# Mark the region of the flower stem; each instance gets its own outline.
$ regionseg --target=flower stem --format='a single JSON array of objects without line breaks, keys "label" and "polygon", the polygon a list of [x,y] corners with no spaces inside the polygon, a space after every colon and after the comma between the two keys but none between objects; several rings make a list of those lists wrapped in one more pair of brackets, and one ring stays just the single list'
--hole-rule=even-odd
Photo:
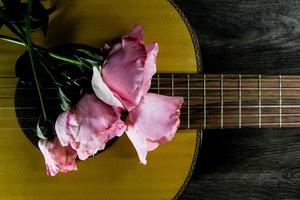
[{"label": "flower stem", "polygon": [[48,54],[49,55],[52,57],[62,61],[64,61],[71,64],[80,65],[81,67],[82,63],[76,60],[71,59],[57,54],[53,53],[49,51]]},{"label": "flower stem", "polygon": [[25,44],[17,39],[2,35],[0,35],[0,40],[1,40],[15,44],[20,45],[26,47],[26,44]]},{"label": "flower stem", "polygon": [[[76,60],[66,57],[56,54],[48,50],[33,44],[32,43],[33,48],[38,51],[44,53],[45,53],[54,58],[58,60],[64,61],[71,64],[80,65],[81,67],[82,63],[77,60]],[[14,38],[9,37],[2,35],[0,35],[0,40],[1,40],[26,47],[26,44],[19,40]]]},{"label": "flower stem", "polygon": [[27,45],[26,45],[29,55],[31,63],[31,65],[35,81],[38,92],[40,102],[42,110],[42,113],[45,121],[47,120],[47,116],[44,103],[40,85],[39,81],[37,77],[37,74],[35,66],[35,62],[34,58],[33,47],[31,39],[30,24],[30,18],[32,10],[32,0],[28,0],[27,9],[27,14],[25,18],[26,39]]}]

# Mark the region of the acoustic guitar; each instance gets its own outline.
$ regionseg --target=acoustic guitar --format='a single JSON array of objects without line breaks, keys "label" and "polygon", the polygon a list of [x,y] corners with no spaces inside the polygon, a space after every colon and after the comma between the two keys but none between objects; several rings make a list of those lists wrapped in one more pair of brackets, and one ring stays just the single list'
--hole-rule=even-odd
[{"label": "acoustic guitar", "polygon": [[[115,142],[106,150],[83,162],[78,163],[78,171],[51,177],[46,176],[44,159],[41,153],[28,139],[24,133],[28,130],[33,130],[33,126],[25,126],[18,122],[35,120],[32,113],[36,113],[40,108],[34,96],[18,96],[22,92],[26,94],[28,88],[19,87],[19,80],[16,76],[15,65],[17,60],[26,50],[22,47],[1,41],[0,47],[0,199],[12,200],[17,199],[64,199],[120,199],[124,200],[159,199],[178,199],[189,181],[194,167],[201,141],[201,133],[193,122],[202,124],[202,121],[194,121],[199,115],[194,108],[200,109],[202,100],[195,98],[193,102],[194,91],[188,90],[197,86],[192,84],[193,76],[184,74],[197,74],[200,68],[199,49],[196,39],[185,17],[172,1],[162,0],[141,1],[137,0],[124,0],[120,1],[104,0],[99,1],[89,0],[60,0],[56,10],[51,16],[47,39],[39,33],[33,33],[33,41],[37,44],[49,48],[60,44],[71,43],[87,44],[93,47],[101,47],[104,43],[122,35],[136,24],[144,25],[146,43],[158,41],[160,48],[157,64],[159,75],[153,79],[152,91],[174,95],[184,95],[185,101],[181,115],[181,127],[173,141],[148,154],[148,164],[145,166],[139,163],[136,153],[128,138],[124,135]],[[3,26],[0,31],[2,35],[14,36]],[[53,1],[43,1],[50,5]],[[199,89],[197,96],[201,93]],[[196,105],[197,100],[200,104]]]},{"label": "acoustic guitar", "polygon": [[[160,0],[143,1],[133,0],[116,1],[106,0],[99,1],[87,0],[62,0],[50,21],[48,38],[44,38],[40,35],[34,35],[34,41],[39,45],[50,47],[60,44],[73,42],[86,44],[96,47],[100,47],[106,42],[125,33],[135,24],[144,24],[147,42],[157,40],[160,45],[160,51],[158,59],[158,69],[160,73],[153,78],[151,91],[163,94],[184,96],[185,101],[181,113],[181,126],[173,141],[148,154],[148,162],[146,166],[139,164],[135,151],[126,136],[121,137],[105,151],[83,162],[78,163],[79,171],[50,177],[46,176],[44,161],[41,153],[31,143],[23,133],[28,129],[33,129],[18,123],[22,121],[29,121],[34,120],[31,114],[38,110],[38,105],[32,106],[33,96],[23,96],[18,102],[22,101],[22,107],[16,100],[16,90],[20,91],[28,89],[18,87],[18,79],[15,73],[15,67],[16,59],[25,51],[21,47],[1,42],[0,49],[0,152],[0,199],[129,199],[178,199],[187,185],[193,171],[201,143],[201,130],[213,128],[236,128],[251,127],[258,128],[291,127],[299,127],[300,121],[300,106],[298,102],[300,98],[300,76],[280,75],[271,75],[200,74],[201,64],[199,47],[195,36],[185,17],[173,2]],[[12,35],[3,27],[1,33],[7,35]],[[16,115],[21,111],[24,115]]]}]

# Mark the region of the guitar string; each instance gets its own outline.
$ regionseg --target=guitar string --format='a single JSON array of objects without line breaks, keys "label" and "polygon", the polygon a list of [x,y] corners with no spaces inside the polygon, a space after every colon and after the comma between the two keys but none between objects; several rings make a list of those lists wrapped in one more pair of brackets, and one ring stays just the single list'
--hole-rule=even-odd
[{"label": "guitar string", "polygon": [[[260,116],[265,117],[277,117],[279,116],[278,113],[270,113],[268,114],[263,114]],[[296,117],[300,116],[300,114],[298,113],[283,113],[282,116],[292,116]],[[258,117],[257,114],[244,114],[241,116],[246,117]],[[225,120],[225,117],[236,117],[239,115],[235,114],[223,114]],[[214,117],[216,116],[217,118],[220,117],[220,114],[209,114],[206,116]],[[0,120],[9,119],[15,119],[15,117],[0,117]],[[20,117],[20,119],[38,119],[35,117]],[[194,114],[191,116],[200,116],[199,120],[200,119],[201,119],[202,114],[201,113],[199,114]],[[186,113],[181,113],[181,116],[185,116],[188,114]],[[37,110],[36,108],[35,110]]]},{"label": "guitar string", "polygon": [[[242,97],[242,103],[251,103],[259,104],[257,103],[259,99],[254,95],[252,96]],[[270,101],[272,103],[279,102],[278,97],[279,96],[270,96],[262,98],[263,104],[268,104],[267,100],[268,101]],[[219,95],[213,95],[215,96],[210,96],[205,98],[207,99],[209,104],[211,104],[220,103],[220,99]],[[238,102],[238,101],[237,97],[224,97],[224,104],[227,103],[234,103]],[[282,101],[284,102],[290,100],[300,100],[300,96],[296,96],[294,97],[282,97]],[[194,100],[200,100],[204,98],[205,97],[199,96],[190,96],[191,104],[192,104]],[[13,95],[10,95],[6,96],[0,97],[0,100],[12,99],[16,99],[15,98]],[[20,99],[28,100],[32,99],[33,100],[37,99],[39,97],[20,97]],[[45,99],[51,100],[55,100],[60,99],[56,96],[52,96],[54,97],[46,97]],[[187,99],[187,97],[182,97],[185,99]],[[201,105],[203,104],[198,104]]]},{"label": "guitar string", "polygon": [[[271,122],[267,123],[263,123],[262,121],[261,126],[264,127],[275,127],[280,128],[278,123]],[[254,128],[259,128],[259,123],[255,122],[257,123],[248,123],[242,124],[242,126],[241,128],[253,127]],[[287,122],[283,122],[282,125],[282,127],[299,127],[299,123]],[[206,127],[206,129],[209,129],[220,128],[220,124],[218,123],[208,123]],[[14,127],[10,128],[0,128],[0,131],[18,131],[21,129],[18,127]],[[230,123],[226,124],[225,124],[227,128],[239,128],[238,124]],[[180,128],[183,129],[187,128],[187,124],[181,124]],[[23,130],[31,130],[34,128],[26,127],[22,127]],[[200,128],[199,126],[191,125],[190,129],[196,128]]]},{"label": "guitar string", "polygon": [[[213,87],[207,87],[206,90],[219,90],[223,88]],[[297,90],[300,88],[280,88],[283,90]],[[173,86],[173,82],[177,79],[183,80],[187,80],[188,79],[180,78],[176,78],[172,77],[172,84]],[[182,89],[186,90],[186,88],[178,88],[172,87],[172,92],[173,94],[174,90],[178,90]],[[278,88],[261,88],[264,90],[278,90]],[[225,86],[224,90],[237,90],[240,88],[226,88]],[[207,81],[215,80],[219,80],[221,79],[213,78],[215,79],[207,78]],[[294,80],[292,80],[286,79],[282,81],[284,82],[285,81],[300,81],[296,79]],[[255,88],[243,88],[244,91],[244,89],[249,90],[255,90]],[[170,88],[158,88],[160,87],[157,88],[158,90],[163,89],[170,90]],[[228,107],[233,108],[236,106],[229,106],[225,105],[224,107]],[[189,88],[192,89],[196,89],[200,90],[203,88]],[[204,98],[202,97],[189,97],[192,98]],[[194,80],[201,80],[201,78],[197,78]],[[296,98],[288,98],[291,99],[295,99],[296,101]],[[219,108],[219,106],[214,106],[214,107]],[[213,106],[208,105],[208,107],[212,107]],[[292,106],[293,107],[298,107],[297,104],[296,106]],[[278,106],[270,106],[273,107],[273,108]],[[190,80],[193,80],[193,78],[190,78]],[[23,88],[26,89],[31,89],[29,88]],[[267,80],[269,79],[265,79],[263,81]],[[165,78],[160,78],[160,79],[164,79]],[[51,89],[56,89],[57,88],[53,88]],[[157,89],[155,88],[150,88],[153,89]],[[254,79],[252,80],[256,80],[258,79]],[[233,80],[231,81],[235,81],[237,80]],[[269,81],[273,81],[275,80],[271,80]],[[153,79],[156,80],[156,78]],[[282,106],[285,107],[287,107],[286,106]],[[290,106],[288,106],[288,107],[292,107]],[[247,81],[247,76],[246,79]],[[229,80],[224,80],[227,81]],[[9,87],[12,88],[14,87]],[[251,106],[246,106],[249,107]],[[159,80],[159,76],[158,79]],[[203,78],[202,80],[204,80]],[[20,89],[19,87],[18,89]],[[52,88],[48,88],[50,89]],[[211,98],[210,96],[209,98]],[[194,107],[193,105],[192,107]],[[252,105],[251,107],[253,107]],[[267,107],[266,105],[265,107]],[[269,105],[268,107],[270,107]],[[245,78],[244,79],[245,81]],[[3,87],[2,88],[3,90]]]},{"label": "guitar string", "polygon": [[[158,88],[154,88],[158,90],[163,89],[171,89],[168,87],[158,87],[162,84],[160,82],[164,80],[171,81],[174,86],[176,80],[177,81],[183,81],[185,82],[189,80],[190,82],[191,89],[198,90],[203,90],[203,87],[200,86],[196,87],[192,87],[193,81],[197,81],[196,84],[198,85],[204,82],[204,78],[193,78],[192,76],[189,78],[180,78],[174,77],[174,73],[173,75],[172,73],[171,78],[164,78],[159,76],[161,75],[157,75],[157,78],[152,78],[153,81],[157,81]],[[226,87],[226,83],[228,84],[231,82],[238,84],[239,78],[230,79],[230,78],[224,76],[224,89],[227,90],[234,90],[239,88],[233,87]],[[291,78],[290,77],[284,78],[284,76],[280,75],[278,76],[282,77],[281,80],[282,83],[286,82],[290,82],[294,83],[300,81],[300,76]],[[248,83],[248,84],[255,83],[257,82],[258,78],[252,78],[250,79],[244,76],[243,77],[243,82]],[[263,82],[278,82],[278,79],[272,77],[268,78],[266,78],[260,77],[262,83]],[[207,77],[205,81],[209,83],[211,81],[215,81],[213,82],[217,83],[223,78],[211,78]],[[273,90],[277,90],[280,88],[276,87],[266,87],[266,86],[261,89],[265,90],[268,89]],[[219,90],[222,88],[212,86],[212,87],[207,86],[207,89],[212,90]],[[257,90],[257,87],[243,87],[247,90]],[[180,90],[186,90],[186,87],[174,87],[174,89]],[[300,88],[286,87],[282,87],[282,89],[289,89],[293,88],[295,90],[299,90]],[[15,88],[17,87],[6,86],[5,88]],[[16,77],[11,77],[12,79],[16,79]],[[23,89],[32,89],[27,87]],[[57,89],[52,87],[48,89]],[[0,86],[0,88],[4,88],[3,86]],[[189,77],[189,74],[185,76]],[[10,78],[6,77],[4,77],[8,79]],[[44,78],[40,78],[41,80]],[[31,88],[34,89],[34,87]],[[15,81],[17,80],[12,80]],[[46,89],[48,88],[43,88]]]},{"label": "guitar string", "polygon": [[[241,128],[242,127],[253,126],[261,125],[259,123],[255,122],[246,122],[242,124],[241,123],[241,127],[239,127],[239,124],[237,123],[233,123],[232,120],[233,122],[232,118],[230,122],[224,121],[224,123],[223,125],[228,128],[232,126],[232,127]],[[215,118],[209,118],[209,115],[208,118],[208,122],[206,125],[209,127],[215,127],[220,128],[220,123],[214,123],[210,122],[212,119],[214,122],[216,121]],[[274,119],[273,122],[263,122],[262,121],[261,126],[271,126],[280,127],[280,126],[278,122],[274,122]],[[299,127],[299,119],[298,121],[294,120],[294,122],[282,122],[281,126],[283,127],[287,127],[287,125],[297,125],[295,126]],[[7,126],[7,120],[11,119],[12,120],[17,120],[14,118],[1,118],[0,121],[5,120],[6,128],[10,128],[8,127]],[[202,124],[192,124],[191,123],[190,128],[195,127],[200,127],[204,125]],[[179,125],[182,127],[188,127],[188,124],[184,122],[183,122]],[[30,118],[21,118],[19,119],[28,120],[37,120],[37,118],[32,118],[32,117]],[[201,117],[194,121],[198,121],[197,120],[200,122],[201,121]],[[271,116],[276,116],[276,114],[272,115],[268,115]]]},{"label": "guitar string", "polygon": [[[170,74],[172,73],[166,74],[162,73],[158,73],[152,77],[152,80],[157,80],[159,76],[160,80],[170,80],[171,76],[175,76],[174,79],[181,80],[185,80],[187,79],[187,75],[190,75],[190,79],[193,80],[204,80],[203,78],[203,74]],[[290,81],[288,80],[293,80],[300,81],[299,79],[300,75],[290,75],[280,74],[278,75],[261,75],[264,80],[269,81],[278,81],[278,76],[282,76],[283,80]],[[242,75],[243,79],[252,80],[257,80],[260,74],[248,75],[250,74],[223,74],[226,79],[226,80],[231,81],[237,80],[240,78],[237,76]],[[207,80],[214,80],[218,81],[221,79],[220,74],[205,74]],[[7,79],[15,79],[19,77],[15,76],[0,76],[0,78]],[[47,77],[43,76],[39,77],[42,79],[48,79]]]},{"label": "guitar string", "polygon": [[[0,86],[0,90],[7,89],[29,90],[36,90],[36,88],[32,87],[20,87],[12,86],[14,87],[8,86]],[[167,90],[171,91],[172,89],[171,87],[152,87],[149,89],[155,90],[159,90],[161,93],[161,90]],[[245,91],[258,91],[259,89],[260,88],[254,87],[243,87],[242,90]],[[296,87],[282,87],[281,90],[290,90],[295,91],[300,90],[300,88]],[[279,91],[280,88],[270,87],[261,88],[262,91],[266,90],[270,90]],[[206,90],[217,91],[222,89],[221,87],[206,87]],[[224,86],[223,89],[223,90],[239,90],[239,87],[228,87]],[[204,89],[200,87],[190,87],[190,90],[198,90],[202,91]],[[176,90],[187,90],[187,88],[185,87],[174,87],[173,89]],[[47,88],[47,87],[41,89],[44,90],[55,90],[58,88],[51,87]]]}]

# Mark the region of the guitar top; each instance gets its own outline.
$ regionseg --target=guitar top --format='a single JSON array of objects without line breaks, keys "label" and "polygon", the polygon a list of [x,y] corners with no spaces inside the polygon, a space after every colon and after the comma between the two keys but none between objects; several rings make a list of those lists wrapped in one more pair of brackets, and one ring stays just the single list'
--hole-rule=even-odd
[{"label": "guitar top", "polygon": [[[18,80],[15,74],[15,63],[17,59],[24,51],[22,47],[12,44],[1,42],[0,49],[0,174],[0,199],[129,199],[176,199],[181,195],[189,180],[194,167],[200,143],[200,133],[196,130],[183,130],[178,131],[174,140],[155,151],[149,153],[147,166],[139,164],[135,151],[125,135],[119,139],[105,151],[83,162],[78,163],[79,171],[66,174],[60,174],[54,177],[48,177],[45,172],[45,168],[43,156],[35,146],[31,144],[22,131],[34,127],[21,127],[16,116],[16,111],[21,110],[26,114],[22,117],[26,120],[32,120],[30,113],[35,111],[36,107],[31,107],[26,102],[34,101],[32,96],[23,97],[22,101],[25,106],[15,106],[15,94]],[[33,34],[33,41],[41,46],[50,47],[60,44],[69,43],[83,43],[96,47],[100,47],[106,42],[125,33],[136,24],[144,24],[146,42],[157,40],[160,46],[160,51],[157,63],[158,71],[166,73],[196,73],[200,65],[197,43],[187,21],[172,2],[158,0],[146,1],[130,0],[118,1],[104,0],[100,1],[88,0],[84,1],[75,0],[71,1],[60,1],[57,9],[50,20],[48,38],[38,34]],[[3,35],[12,36],[4,27],[0,30]]]}]

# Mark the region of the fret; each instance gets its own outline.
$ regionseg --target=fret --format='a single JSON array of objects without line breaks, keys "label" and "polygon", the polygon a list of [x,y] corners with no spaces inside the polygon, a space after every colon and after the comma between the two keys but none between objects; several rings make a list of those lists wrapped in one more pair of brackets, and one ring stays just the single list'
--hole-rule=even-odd
[{"label": "fret", "polygon": [[187,93],[188,91],[187,98],[187,103],[188,109],[187,107],[188,111],[188,117],[186,118],[188,118],[187,122],[188,120],[188,125],[187,125],[189,130],[190,126],[190,76],[191,75],[187,74]]},{"label": "fret", "polygon": [[261,105],[262,99],[262,91],[261,84],[262,86],[261,81],[261,75],[259,75],[259,81],[258,86],[259,96],[258,94],[259,98],[259,104],[258,108],[259,116],[259,121],[258,123],[260,129],[261,127],[262,121],[261,117],[262,119],[262,109]]},{"label": "fret", "polygon": [[174,74],[172,74],[171,77],[171,91],[173,97],[174,95]]},{"label": "fret", "polygon": [[160,76],[155,76],[150,92],[159,92],[164,95],[183,96],[185,102],[182,106],[181,113],[181,121],[180,128],[203,128],[207,129],[214,128],[241,128],[245,127],[262,128],[291,127],[300,127],[300,76],[294,76],[290,79],[288,75],[245,75],[223,74],[188,74],[160,74]]},{"label": "fret", "polygon": [[220,105],[221,113],[221,129],[223,129],[224,118],[223,114],[224,110],[223,106],[224,102],[224,92],[223,88],[224,90],[224,85],[223,74],[219,75],[221,76],[220,82],[221,88],[221,92],[220,96],[221,100],[221,107]]},{"label": "fret", "polygon": [[282,125],[282,78],[280,74],[279,76],[279,126],[281,129]]},{"label": "fret", "polygon": [[206,74],[203,74],[203,128],[205,129],[207,124],[206,123]]},{"label": "fret", "polygon": [[240,73],[239,75],[239,85],[238,83],[239,87],[238,85],[239,89],[239,93],[238,97],[239,101],[239,108],[238,106],[239,110],[239,115],[238,113],[239,121],[239,128],[241,128],[242,120],[241,111],[242,113],[242,77]]}]

